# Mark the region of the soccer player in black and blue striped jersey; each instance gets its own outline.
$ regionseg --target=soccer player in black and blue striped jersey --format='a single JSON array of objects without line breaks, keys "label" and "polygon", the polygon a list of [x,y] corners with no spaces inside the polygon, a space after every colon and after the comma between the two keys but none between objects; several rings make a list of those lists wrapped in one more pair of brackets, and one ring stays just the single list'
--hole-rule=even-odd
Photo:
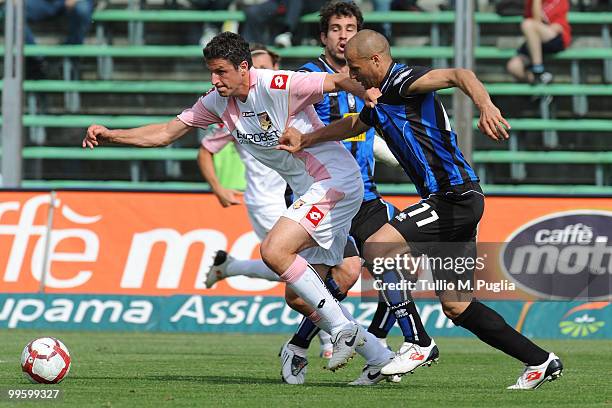
[{"label": "soccer player in black and blue striped jersey", "polygon": [[[386,149],[384,142],[377,138],[372,127],[357,135],[343,140],[344,147],[350,151],[359,165],[364,186],[364,197],[359,211],[352,221],[350,233],[360,253],[366,240],[393,217],[398,210],[391,204],[381,198],[374,181],[374,145],[379,143]],[[324,47],[324,53],[318,58],[303,65],[299,71],[307,72],[348,73],[344,52],[347,42],[362,28],[363,18],[359,7],[352,2],[330,2],[320,9],[320,39]],[[306,366],[306,353],[311,341],[320,329],[308,319],[304,318],[294,335],[283,347],[281,352],[282,376],[287,383],[300,383],[304,381],[304,371],[299,370],[300,365],[290,366],[295,360]],[[323,100],[314,105],[317,113],[322,122],[327,125],[338,119],[358,115],[365,105],[362,99],[344,91],[325,94]],[[359,260],[355,272],[346,267],[332,269],[326,278],[326,285],[337,299],[341,300],[357,278],[362,267]],[[386,346],[386,337],[395,322],[395,314],[389,310],[385,303],[381,301],[368,330]],[[358,379],[350,384],[357,385],[372,385],[384,378],[380,373],[381,366],[374,364],[367,364]],[[404,305],[422,332],[422,337],[426,335],[414,303]],[[405,319],[400,319],[400,325],[405,335],[412,339],[412,329],[403,323]],[[287,359],[283,358],[285,348],[296,354],[299,359]],[[345,250],[345,260],[359,255]],[[349,261],[344,265],[353,265]]]},{"label": "soccer player in black and blue striped jersey", "polygon": [[[376,265],[377,260],[395,259],[396,255],[431,256],[450,255],[454,259],[470,257],[476,258],[475,244],[477,227],[484,210],[484,197],[476,174],[459,150],[456,133],[452,130],[447,114],[435,91],[443,88],[458,87],[471,98],[480,111],[479,129],[493,140],[507,140],[509,125],[491,99],[485,88],[472,71],[461,69],[432,70],[424,67],[408,66],[393,61],[387,40],[379,33],[363,29],[348,42],[345,53],[351,76],[372,92],[379,91],[376,107],[362,109],[359,116],[345,118],[307,135],[302,135],[294,129],[285,130],[279,148],[293,152],[322,141],[340,140],[375,127],[384,137],[395,157],[416,186],[422,200],[402,211],[367,240],[363,255],[370,266]],[[443,283],[436,291],[444,312],[455,324],[469,330],[486,343],[523,362],[526,368],[511,389],[533,389],[560,376],[564,365],[554,353],[545,351],[508,325],[501,315],[472,297],[473,268],[462,273],[437,267],[432,270],[436,283]],[[384,375],[407,373],[437,357],[435,343],[420,331],[405,306],[412,302],[407,293],[390,285],[381,287],[383,294],[401,322],[412,327],[414,335],[405,341],[394,359],[381,370]],[[385,266],[379,273],[384,284],[403,282],[404,277],[397,268]]]}]

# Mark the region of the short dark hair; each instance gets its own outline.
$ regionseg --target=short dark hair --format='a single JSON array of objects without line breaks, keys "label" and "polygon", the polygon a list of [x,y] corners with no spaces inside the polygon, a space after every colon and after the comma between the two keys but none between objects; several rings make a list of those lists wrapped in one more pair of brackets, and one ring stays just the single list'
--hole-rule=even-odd
[{"label": "short dark hair", "polygon": [[252,65],[251,53],[249,49],[249,45],[240,35],[230,32],[224,32],[215,36],[205,47],[203,51],[204,58],[208,61],[214,59],[224,59],[229,61],[237,69],[243,61],[247,61],[249,69]]},{"label": "short dark hair", "polygon": [[361,30],[363,26],[363,16],[359,7],[352,1],[348,2],[338,1],[331,1],[322,7],[319,12],[320,18],[319,25],[321,33],[327,33],[329,28],[329,22],[332,16],[351,17],[355,17],[357,21],[357,31]]},{"label": "short dark hair", "polygon": [[278,64],[280,61],[280,55],[273,51],[269,49],[264,45],[260,43],[251,43],[250,46],[251,56],[253,56],[261,54],[268,54],[270,57],[274,65]]}]

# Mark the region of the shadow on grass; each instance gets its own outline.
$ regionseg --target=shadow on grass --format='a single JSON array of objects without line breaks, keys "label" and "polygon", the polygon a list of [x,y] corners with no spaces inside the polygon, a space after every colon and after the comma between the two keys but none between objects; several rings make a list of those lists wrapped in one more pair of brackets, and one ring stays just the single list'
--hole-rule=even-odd
[{"label": "shadow on grass", "polygon": [[[191,382],[201,384],[216,384],[231,385],[244,384],[259,385],[263,384],[270,385],[286,385],[279,379],[263,377],[259,378],[251,376],[234,376],[212,375],[151,375],[147,376],[119,376],[115,377],[103,376],[74,376],[72,380],[115,380],[120,381],[125,380],[151,382]],[[349,387],[346,382],[339,381],[335,382],[324,382],[310,381],[305,385],[310,386],[337,388],[342,388]]]}]

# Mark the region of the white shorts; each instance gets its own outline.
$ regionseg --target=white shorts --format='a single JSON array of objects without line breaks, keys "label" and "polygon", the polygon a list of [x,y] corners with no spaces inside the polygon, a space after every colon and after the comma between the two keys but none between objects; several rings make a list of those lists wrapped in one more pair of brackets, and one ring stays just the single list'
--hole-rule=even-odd
[{"label": "white shorts", "polygon": [[262,207],[260,206],[256,207],[251,205],[247,205],[249,219],[254,231],[260,240],[263,241],[266,236],[278,220],[286,210],[285,201],[272,204],[269,203]]},{"label": "white shorts", "polygon": [[363,199],[363,183],[359,175],[350,174],[343,177],[334,177],[316,182],[286,210],[283,216],[300,224],[309,234],[319,246],[304,250],[299,254],[312,264],[323,264],[331,266],[339,265],[342,261],[347,238],[349,234],[352,220],[358,211]]}]

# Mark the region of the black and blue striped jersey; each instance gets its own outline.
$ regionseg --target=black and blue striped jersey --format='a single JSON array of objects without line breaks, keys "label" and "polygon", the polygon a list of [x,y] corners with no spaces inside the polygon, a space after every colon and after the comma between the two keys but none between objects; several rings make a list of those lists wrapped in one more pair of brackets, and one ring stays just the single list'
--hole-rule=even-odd
[{"label": "black and blue striped jersey", "polygon": [[384,138],[388,146],[402,167],[415,185],[420,195],[425,198],[432,193],[443,191],[455,186],[479,181],[473,169],[465,159],[457,144],[457,134],[452,130],[448,116],[436,92],[402,95],[400,90],[405,89],[432,69],[426,67],[410,66],[393,62],[380,87],[382,95],[374,108],[364,107],[360,114],[360,120],[367,125],[375,127]]},{"label": "black and blue striped jersey", "polygon": [[[375,130],[371,128],[365,133],[343,141],[344,146],[352,153],[360,167],[361,174],[364,185],[364,201],[375,199],[380,197],[373,179],[375,162],[373,154],[373,146],[375,134]],[[327,125],[336,120],[352,114],[358,114],[365,105],[362,99],[344,91],[325,94],[323,100],[314,105],[316,112],[323,123]],[[326,62],[325,58],[322,54],[317,60],[306,63],[299,69],[300,71],[337,73],[337,71]]]}]

